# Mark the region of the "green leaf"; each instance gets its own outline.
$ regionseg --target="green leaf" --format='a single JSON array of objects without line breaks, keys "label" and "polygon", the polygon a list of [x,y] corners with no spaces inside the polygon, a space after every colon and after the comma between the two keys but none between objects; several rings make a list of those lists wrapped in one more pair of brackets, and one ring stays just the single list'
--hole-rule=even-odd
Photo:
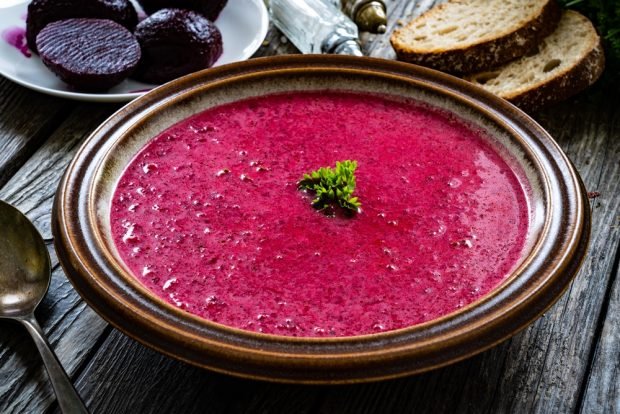
[{"label": "green leaf", "polygon": [[336,161],[336,168],[326,167],[322,167],[308,174],[304,174],[302,179],[298,183],[298,189],[308,191],[315,193],[315,197],[312,202],[312,206],[320,210],[324,210],[329,207],[332,208],[336,205],[354,212],[358,212],[361,206],[357,197],[351,197],[356,187],[355,171],[358,165],[356,161],[347,160],[345,161]]}]

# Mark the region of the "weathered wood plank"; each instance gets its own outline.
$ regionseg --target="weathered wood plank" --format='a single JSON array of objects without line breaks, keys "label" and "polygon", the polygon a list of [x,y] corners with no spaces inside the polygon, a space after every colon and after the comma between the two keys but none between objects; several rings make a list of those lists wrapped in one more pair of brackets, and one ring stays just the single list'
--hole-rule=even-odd
[{"label": "weathered wood plank", "polygon": [[[423,374],[380,383],[350,386],[329,389],[318,412],[322,414],[337,413],[378,413],[443,413],[484,412],[491,406],[495,396],[492,392],[502,373],[501,367],[506,356],[505,347],[500,346],[459,363]],[[468,387],[474,390],[475,397],[463,402],[463,396],[467,394]]]},{"label": "weathered wood plank", "polygon": [[[611,225],[620,213],[620,207],[617,196],[620,192],[620,139],[620,125],[613,120],[620,118],[620,106],[602,98],[595,102],[585,95],[539,114],[538,118],[564,148],[577,167],[589,191],[601,191],[601,196],[592,202],[593,224],[589,254],[582,269],[569,290],[543,321],[548,324],[542,337],[534,342],[536,349],[544,350],[543,354],[528,364],[529,370],[525,373],[519,371],[520,384],[526,385],[512,398],[507,398],[498,402],[497,408],[525,409],[537,412],[564,412],[576,410],[578,402],[579,390],[584,382],[597,326],[612,273],[613,258],[619,249],[620,233],[608,231]],[[508,359],[504,379],[510,378],[513,367],[523,367],[522,356],[517,351],[515,359]],[[499,388],[499,393],[508,397],[514,390],[514,383],[505,380]],[[519,344],[519,349],[524,349],[523,344]]]},{"label": "weathered wood plank", "polygon": [[300,53],[296,47],[283,36],[279,30],[270,24],[270,28],[262,45],[253,57],[261,57],[277,55],[292,54],[298,54]]},{"label": "weathered wood plank", "polygon": [[[193,368],[147,349],[116,331],[109,335],[104,323],[78,299],[59,269],[55,270],[53,287],[40,313],[62,360],[71,372],[79,371],[78,388],[94,412],[266,412],[375,413],[394,412],[568,412],[578,408],[581,394],[583,412],[611,412],[618,407],[618,286],[608,295],[614,255],[618,250],[619,232],[610,230],[620,215],[618,202],[620,154],[619,111],[608,103],[577,99],[536,115],[556,137],[580,170],[589,190],[599,190],[603,195],[593,202],[594,218],[593,237],[589,255],[580,274],[567,293],[546,315],[519,335],[484,353],[457,364],[425,374],[381,383],[341,387],[311,387],[270,384],[238,379]],[[8,325],[0,331],[0,412],[41,412],[49,408],[54,399],[34,349],[19,326]],[[46,180],[37,180],[37,175],[54,166],[45,159],[58,153],[70,157],[75,148],[71,146],[43,148],[0,193],[17,203],[35,219],[38,227],[49,237],[49,215],[53,191],[44,187]],[[273,28],[256,56],[296,53],[296,49]],[[365,36],[365,50],[374,56],[393,57],[387,36]],[[412,2],[391,2],[390,27],[420,12]],[[73,132],[74,139],[100,122],[92,119],[92,125],[73,116],[54,136],[60,144],[59,134],[64,127]],[[595,351],[594,345],[599,325],[603,334]],[[63,171],[67,161],[60,156],[59,167]],[[591,378],[583,392],[579,393],[589,373]],[[606,296],[611,298],[604,314]]]},{"label": "weathered wood plank", "polygon": [[[593,413],[604,413],[616,414],[620,413],[620,271],[619,267],[620,257],[620,251],[615,258],[615,279],[610,292],[609,299],[602,322],[601,334],[598,340],[588,380],[584,390],[584,397],[579,411],[584,414]],[[616,224],[610,222],[612,231],[618,233],[620,229],[620,216],[618,214]]]},{"label": "weathered wood plank", "polygon": [[97,352],[93,359],[76,384],[79,391],[86,399],[86,404],[96,413],[140,413],[159,412],[184,414],[205,412],[214,413],[257,412],[308,413],[319,389],[290,385],[277,385],[240,379],[199,369],[171,359],[146,348],[115,330]]},{"label": "weathered wood plank", "polygon": [[42,95],[17,85],[4,78],[0,78],[0,143],[2,150],[0,154],[0,186],[5,183],[12,175],[36,150],[43,143],[66,116],[73,104],[67,101]]},{"label": "weathered wood plank", "polygon": [[[29,216],[46,239],[51,242],[50,218],[52,201],[60,178],[79,144],[116,107],[106,106],[82,105],[71,113],[68,118],[45,143],[0,190],[0,198],[12,203]],[[52,260],[54,268],[50,290],[37,312],[41,324],[64,367],[71,373],[89,358],[89,354],[100,336],[105,333],[107,324],[89,308],[85,305],[67,280],[50,245]],[[0,413],[42,412],[56,401],[36,349],[24,329],[16,324],[3,321],[0,331]]]},{"label": "weathered wood plank", "polygon": [[51,208],[57,185],[66,168],[82,140],[104,120],[118,106],[107,106],[83,104],[69,114],[68,118],[50,138],[4,186],[0,187],[0,198],[16,205],[33,221],[45,239],[52,239],[50,223]]},{"label": "weathered wood plank", "polygon": [[365,55],[373,57],[391,59],[396,59],[396,55],[391,45],[389,34],[395,30],[405,25],[410,21],[436,5],[441,3],[446,0],[418,0],[414,1],[391,2],[387,3],[388,25],[386,35],[377,35],[365,32],[359,34],[363,45],[363,51]]}]

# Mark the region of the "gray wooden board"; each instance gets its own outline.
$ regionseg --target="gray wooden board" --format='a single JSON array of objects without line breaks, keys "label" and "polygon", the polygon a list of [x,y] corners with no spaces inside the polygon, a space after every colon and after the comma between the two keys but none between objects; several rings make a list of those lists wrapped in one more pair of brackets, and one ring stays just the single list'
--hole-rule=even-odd
[{"label": "gray wooden board", "polygon": [[30,91],[18,86],[6,79],[0,78],[0,135],[2,146],[0,153],[0,186],[6,182],[21,165],[41,144],[64,118],[72,104],[66,101],[55,99]]},{"label": "gray wooden board", "polygon": [[[161,355],[146,348],[108,326],[81,301],[64,276],[52,251],[54,270],[52,286],[38,314],[52,344],[91,409],[98,413],[176,412],[181,413],[201,412],[350,413],[419,412],[619,412],[618,379],[620,344],[618,322],[619,300],[618,273],[620,210],[620,131],[618,106],[589,94],[536,114],[536,118],[549,129],[575,163],[589,190],[602,192],[600,197],[592,201],[593,227],[590,253],[581,271],[565,295],[545,315],[521,333],[490,350],[460,363],[421,375],[372,384],[332,387],[315,387],[271,384],[239,379],[195,368]],[[0,187],[0,198],[10,200],[31,218],[50,242],[50,207],[57,184],[79,142],[116,107],[111,106],[75,104],[30,92],[7,81],[0,81]],[[35,350],[23,328],[15,324],[0,322],[0,413],[57,411],[52,392]],[[421,4],[430,5],[433,1],[412,2],[389,0],[391,29],[422,11]],[[297,50],[272,27],[257,56],[292,53]],[[364,49],[372,56],[393,58],[387,36],[364,35]]]},{"label": "gray wooden board", "polygon": [[[613,258],[611,244],[609,249],[602,248],[593,259],[600,263],[608,262],[613,259],[613,279],[608,291],[609,295],[600,322],[600,333],[596,339],[596,347],[590,373],[584,393],[582,409],[584,413],[594,413],[601,412],[620,414],[620,271],[619,267],[620,257],[619,253]],[[601,237],[607,236],[609,240],[618,240],[620,232],[620,215],[618,185],[620,181],[620,148],[618,144],[620,140],[620,117],[617,112],[610,122],[614,125],[612,139],[617,144],[609,147],[609,168],[605,176],[601,177],[600,181],[612,184],[615,183],[615,193],[609,193],[609,197],[603,197],[601,201],[616,205],[609,210],[616,213],[611,215],[606,223],[607,228],[601,229]],[[593,271],[591,276],[595,277],[601,273]]]},{"label": "gray wooden board", "polygon": [[616,261],[616,271],[614,283],[602,330],[597,345],[591,373],[588,379],[583,402],[583,413],[606,413],[616,414],[620,413],[620,352],[619,348],[620,340],[620,273],[618,269],[618,261]]},{"label": "gray wooden board", "polygon": [[[49,243],[54,270],[50,290],[37,312],[39,320],[59,358],[69,372],[75,371],[90,355],[92,348],[108,325],[89,308],[85,305],[67,280],[59,265],[51,244],[50,214],[53,198],[60,178],[82,139],[109,115],[114,107],[83,104],[70,113],[68,117],[34,154],[0,190],[0,198],[12,203],[29,217]],[[33,343],[21,326],[3,321],[0,330],[0,413],[42,412],[56,400]],[[60,106],[64,103],[60,101],[49,106]]]},{"label": "gray wooden board", "polygon": [[307,413],[315,400],[318,388],[289,385],[281,385],[275,386],[271,384],[239,379],[193,367],[166,357],[146,348],[115,330],[112,335],[105,341],[81,376],[76,385],[80,393],[85,396],[87,405],[96,413],[140,413],[155,412],[176,413],[265,412],[257,407],[268,406],[269,411],[276,410],[283,413]]}]

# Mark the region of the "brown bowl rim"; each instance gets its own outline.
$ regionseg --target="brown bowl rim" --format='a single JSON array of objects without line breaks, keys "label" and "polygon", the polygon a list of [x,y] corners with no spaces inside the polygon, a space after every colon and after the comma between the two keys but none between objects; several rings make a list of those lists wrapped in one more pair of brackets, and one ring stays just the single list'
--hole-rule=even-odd
[{"label": "brown bowl rim", "polygon": [[[58,187],[52,218],[55,246],[61,263],[72,284],[89,305],[114,326],[135,339],[163,353],[192,364],[243,377],[286,382],[321,383],[349,383],[391,378],[424,371],[463,359],[490,347],[521,330],[553,304],[569,285],[585,256],[590,230],[590,214],[584,187],[572,164],[545,130],[517,108],[474,85],[440,72],[408,64],[380,59],[325,55],[304,55],[261,58],[211,69],[187,76],[162,86],[123,107],[100,126],[81,146]],[[165,304],[167,319],[143,299],[129,298],[129,286],[109,282],[118,279],[113,273],[124,270],[112,265],[91,225],[97,221],[92,206],[94,164],[110,147],[105,142],[115,140],[143,116],[149,116],[204,85],[267,73],[271,74],[313,70],[404,78],[464,102],[485,116],[495,119],[533,147],[532,151],[560,191],[562,198],[550,207],[556,220],[555,228],[547,228],[548,237],[540,242],[539,252],[553,250],[553,256],[539,259],[530,275],[516,286],[514,277],[481,299],[458,311],[423,324],[378,334],[331,338],[296,338],[248,332],[209,322]],[[210,328],[208,337],[196,325]],[[169,316],[177,311],[174,321]]]}]

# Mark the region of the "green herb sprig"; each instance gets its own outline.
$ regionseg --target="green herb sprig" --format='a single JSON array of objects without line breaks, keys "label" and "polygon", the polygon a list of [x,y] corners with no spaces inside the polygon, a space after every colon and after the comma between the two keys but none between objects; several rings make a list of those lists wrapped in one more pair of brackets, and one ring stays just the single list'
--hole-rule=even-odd
[{"label": "green herb sprig", "polygon": [[336,162],[336,168],[326,167],[322,167],[308,174],[304,174],[303,178],[298,182],[298,189],[314,192],[315,196],[312,202],[312,206],[321,211],[329,208],[333,208],[336,204],[345,209],[354,212],[359,212],[362,203],[353,195],[356,185],[355,171],[357,167],[357,161],[346,160],[341,162]]}]

